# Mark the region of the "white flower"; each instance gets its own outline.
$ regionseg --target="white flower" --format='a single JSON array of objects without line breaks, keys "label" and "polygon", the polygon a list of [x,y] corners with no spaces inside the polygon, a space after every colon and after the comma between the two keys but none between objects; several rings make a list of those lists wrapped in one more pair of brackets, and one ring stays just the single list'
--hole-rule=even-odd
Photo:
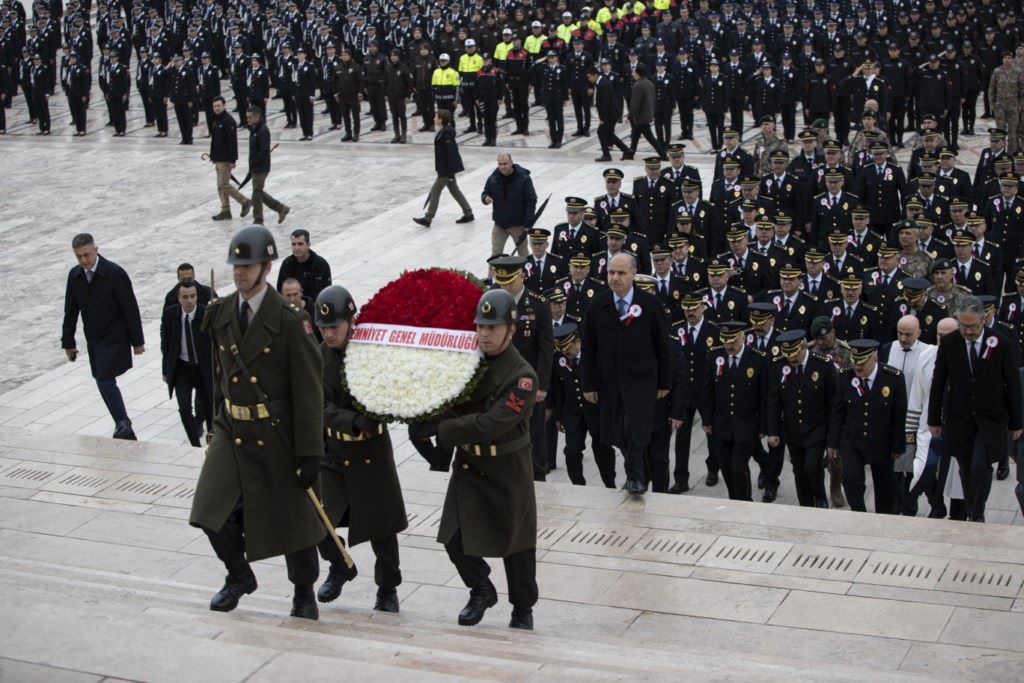
[{"label": "white flower", "polygon": [[481,360],[478,354],[375,344],[360,343],[348,345],[345,358],[345,379],[350,393],[369,413],[409,421],[431,414],[460,396],[475,376]]}]

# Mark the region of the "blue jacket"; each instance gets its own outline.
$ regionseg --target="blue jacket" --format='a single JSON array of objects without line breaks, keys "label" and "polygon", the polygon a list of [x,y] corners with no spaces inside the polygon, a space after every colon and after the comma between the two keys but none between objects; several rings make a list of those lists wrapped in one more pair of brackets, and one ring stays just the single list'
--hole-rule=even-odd
[{"label": "blue jacket", "polygon": [[537,198],[529,171],[518,165],[513,165],[512,179],[506,188],[502,180],[501,172],[496,168],[486,181],[482,196],[489,196],[493,199],[492,210],[492,218],[497,227],[504,228],[523,226],[528,230],[533,227]]}]

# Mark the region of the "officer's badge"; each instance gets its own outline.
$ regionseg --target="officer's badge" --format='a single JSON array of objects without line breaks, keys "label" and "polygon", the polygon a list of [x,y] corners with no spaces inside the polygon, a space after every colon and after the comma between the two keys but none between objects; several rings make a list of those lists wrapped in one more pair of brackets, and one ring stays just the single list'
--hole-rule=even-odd
[{"label": "officer's badge", "polygon": [[587,240],[587,235],[582,235],[580,238],[580,240],[581,244],[585,244]]},{"label": "officer's badge", "polygon": [[757,261],[754,261],[751,266],[751,269],[756,272],[758,269],[758,265],[759,265]]},{"label": "officer's badge", "polygon": [[698,272],[694,272],[691,277],[695,282],[699,281],[700,277],[700,273]]},{"label": "officer's badge", "polygon": [[709,336],[706,340],[706,344],[709,348],[714,345],[713,344],[713,338]]},{"label": "officer's badge", "polygon": [[1019,206],[1017,207],[1016,208],[1016,212],[1017,214],[1021,214],[1022,210],[1023,209]]},{"label": "officer's badge", "polygon": [[859,322],[861,326],[866,325],[868,320],[866,316],[862,316]]},{"label": "officer's badge", "polygon": [[770,266],[773,267],[776,265],[776,261],[773,256],[772,258],[769,259]]},{"label": "officer's badge", "polygon": [[529,337],[531,336],[531,331],[527,329],[528,330],[524,330],[523,335],[528,338]]},{"label": "officer's badge", "polygon": [[754,368],[747,368],[746,372],[746,376],[749,378],[753,378],[754,374]]},{"label": "officer's badge", "polygon": [[798,313],[802,315],[806,312],[806,307],[803,305],[801,305],[798,309]]},{"label": "officer's badge", "polygon": [[791,192],[792,190],[792,186],[787,184],[785,187],[785,191],[787,192]]},{"label": "officer's badge", "polygon": [[557,266],[555,265],[551,265],[549,270],[551,271],[549,272],[555,273],[557,270]]},{"label": "officer's badge", "polygon": [[488,301],[484,301],[481,305],[481,313],[489,313],[492,309],[492,304]]},{"label": "officer's badge", "polygon": [[633,242],[635,243],[631,243],[630,248],[631,251],[636,252],[638,251],[638,248],[637,243]]},{"label": "officer's badge", "polygon": [[[937,206],[936,205],[935,210],[936,215],[942,214],[941,213],[941,207]],[[1020,212],[1018,209],[1018,213]]]},{"label": "officer's badge", "polygon": [[778,346],[774,346],[771,348],[771,352],[773,356],[777,356],[779,352],[779,348]]},{"label": "officer's badge", "polygon": [[842,203],[842,207],[844,210],[848,210],[849,208],[849,206],[847,202]]},{"label": "officer's badge", "polygon": [[327,316],[330,312],[330,305],[326,303],[322,303],[319,308],[321,315]]},{"label": "officer's badge", "polygon": [[812,383],[818,381],[819,377],[819,373],[816,371],[814,371],[811,376]]},{"label": "officer's badge", "polygon": [[930,325],[933,321],[933,316],[929,315],[927,317],[926,315],[925,323]]},{"label": "officer's badge", "polygon": [[727,307],[729,310],[733,310],[735,306],[735,302],[731,300],[727,302]]},{"label": "officer's badge", "polygon": [[873,85],[872,90],[876,92],[880,89],[879,88],[876,83],[876,85]]},{"label": "officer's badge", "polygon": [[588,289],[586,293],[586,294],[588,298],[592,298],[594,294],[594,293],[593,289]]},{"label": "officer's badge", "polygon": [[982,276],[980,272],[975,272],[975,279],[976,281],[980,281],[982,278]]},{"label": "officer's badge", "polygon": [[881,393],[884,398],[888,398],[891,392],[890,387],[886,386],[882,388]]},{"label": "officer's badge", "polygon": [[951,178],[952,182],[954,185],[958,184],[958,179],[956,178]]},{"label": "officer's badge", "polygon": [[699,217],[704,218],[705,216],[705,211],[703,210],[702,209],[699,213]]},{"label": "officer's badge", "polygon": [[871,252],[872,252],[874,247],[872,243],[871,245],[870,243],[865,246],[865,250],[870,253]]},{"label": "officer's badge", "polygon": [[680,297],[680,292],[677,290],[673,292],[673,296],[677,301]]},{"label": "officer's badge", "polygon": [[666,187],[665,185],[661,185],[660,188],[660,192],[663,193],[666,191]]}]

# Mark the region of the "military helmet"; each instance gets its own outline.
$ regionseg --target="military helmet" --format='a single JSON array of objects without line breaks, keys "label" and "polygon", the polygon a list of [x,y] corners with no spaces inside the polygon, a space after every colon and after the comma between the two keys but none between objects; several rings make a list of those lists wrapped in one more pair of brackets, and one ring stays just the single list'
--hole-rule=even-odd
[{"label": "military helmet", "polygon": [[320,327],[333,327],[344,321],[350,320],[356,315],[357,307],[351,295],[347,289],[339,285],[332,285],[319,292],[315,302],[315,324]]},{"label": "military helmet", "polygon": [[228,265],[248,265],[272,261],[278,259],[278,253],[273,235],[270,230],[261,225],[252,225],[240,229],[233,235],[230,243],[227,261]]},{"label": "military helmet", "polygon": [[478,325],[488,325],[511,324],[516,321],[516,304],[513,296],[504,290],[494,289],[484,293],[477,305],[474,323]]}]

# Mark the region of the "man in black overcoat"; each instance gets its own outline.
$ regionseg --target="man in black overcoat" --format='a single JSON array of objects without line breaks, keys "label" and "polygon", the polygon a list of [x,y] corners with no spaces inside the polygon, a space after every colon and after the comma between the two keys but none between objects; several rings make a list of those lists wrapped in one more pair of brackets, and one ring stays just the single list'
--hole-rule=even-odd
[{"label": "man in black overcoat", "polygon": [[[162,377],[168,386],[169,396],[176,396],[181,420],[190,444],[199,448],[204,422],[208,431],[212,427],[213,409],[212,401],[213,387],[212,358],[209,334],[200,327],[206,311],[205,302],[200,304],[197,284],[193,279],[180,282],[177,288],[178,303],[165,308],[162,315],[160,332],[162,363]],[[193,394],[195,399],[193,410]]]}]

